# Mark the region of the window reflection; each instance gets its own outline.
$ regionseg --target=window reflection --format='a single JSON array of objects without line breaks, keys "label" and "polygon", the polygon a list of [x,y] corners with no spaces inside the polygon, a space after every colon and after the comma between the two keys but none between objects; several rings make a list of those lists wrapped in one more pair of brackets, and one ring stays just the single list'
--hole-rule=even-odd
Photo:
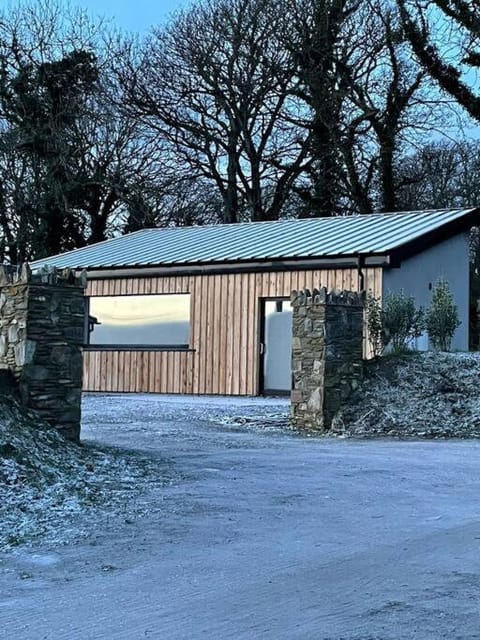
[{"label": "window reflection", "polygon": [[90,325],[89,345],[165,346],[188,346],[189,342],[190,320],[190,294],[176,294],[174,295],[143,295],[125,296],[91,297],[89,305]]}]

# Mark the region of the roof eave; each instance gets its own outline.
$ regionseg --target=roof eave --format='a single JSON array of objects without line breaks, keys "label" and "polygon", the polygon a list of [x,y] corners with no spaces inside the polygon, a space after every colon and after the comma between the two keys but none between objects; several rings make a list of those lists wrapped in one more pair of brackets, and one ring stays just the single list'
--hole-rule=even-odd
[{"label": "roof eave", "polygon": [[390,251],[391,261],[390,267],[399,267],[403,261],[431,248],[436,245],[450,239],[455,236],[470,230],[472,227],[480,225],[480,208],[474,208],[462,217],[444,224],[440,227],[425,234]]},{"label": "roof eave", "polygon": [[347,268],[358,268],[362,266],[379,267],[388,266],[390,262],[390,256],[382,254],[375,254],[359,254],[347,256],[338,256],[286,259],[275,259],[248,261],[235,261],[219,263],[200,263],[144,265],[137,265],[117,267],[115,266],[87,269],[87,278],[92,279],[100,279],[130,277],[139,277],[169,275],[189,275],[233,273],[246,273],[270,271],[275,272],[284,271]]}]

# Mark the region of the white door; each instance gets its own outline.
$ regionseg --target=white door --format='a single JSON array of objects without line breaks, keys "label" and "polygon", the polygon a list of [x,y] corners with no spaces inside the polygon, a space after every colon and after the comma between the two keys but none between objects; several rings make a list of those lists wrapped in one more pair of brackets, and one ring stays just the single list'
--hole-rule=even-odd
[{"label": "white door", "polygon": [[291,392],[291,352],[292,330],[292,313],[289,300],[266,300],[264,304],[263,376],[263,389],[264,393]]}]

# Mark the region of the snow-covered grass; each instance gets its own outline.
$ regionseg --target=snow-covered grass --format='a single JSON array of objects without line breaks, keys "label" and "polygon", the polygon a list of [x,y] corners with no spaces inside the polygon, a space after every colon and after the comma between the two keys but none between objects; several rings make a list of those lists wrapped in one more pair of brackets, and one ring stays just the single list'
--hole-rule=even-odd
[{"label": "snow-covered grass", "polygon": [[334,424],[333,433],[358,437],[379,436],[390,436],[404,438],[480,438],[480,353],[417,353],[399,357],[389,357],[368,364],[364,382]]},{"label": "snow-covered grass", "polygon": [[124,512],[135,506],[135,497],[139,495],[147,479],[160,479],[158,469],[148,457],[112,449],[103,449],[66,442],[55,429],[41,422],[34,412],[24,410],[11,395],[0,395],[0,549],[6,549],[32,542],[41,537],[43,541],[62,543],[88,535],[91,523],[108,506],[108,513]]}]

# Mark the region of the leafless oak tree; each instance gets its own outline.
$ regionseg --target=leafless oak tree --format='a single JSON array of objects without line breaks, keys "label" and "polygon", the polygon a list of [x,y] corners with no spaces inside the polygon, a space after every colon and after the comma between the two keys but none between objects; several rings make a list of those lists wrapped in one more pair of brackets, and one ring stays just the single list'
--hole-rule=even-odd
[{"label": "leafless oak tree", "polygon": [[295,69],[289,54],[279,43],[278,32],[281,23],[276,3],[271,0],[212,0],[195,5],[176,17],[166,28],[154,31],[142,50],[139,58],[120,71],[127,102],[135,114],[158,135],[169,141],[178,165],[188,167],[190,174],[214,183],[223,202],[223,221],[234,222],[244,219],[265,220],[278,218],[293,185],[303,169],[307,153],[305,134],[297,125],[299,114],[298,100],[289,91]]}]

